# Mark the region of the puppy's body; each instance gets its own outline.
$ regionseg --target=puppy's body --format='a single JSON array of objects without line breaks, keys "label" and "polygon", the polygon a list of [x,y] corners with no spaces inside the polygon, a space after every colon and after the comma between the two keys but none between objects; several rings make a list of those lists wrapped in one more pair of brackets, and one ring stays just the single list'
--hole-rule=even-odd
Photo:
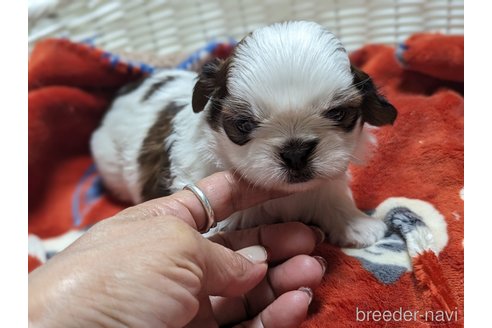
[{"label": "puppy's body", "polygon": [[136,203],[180,190],[185,185],[221,170],[232,169],[251,183],[262,187],[298,191],[295,195],[268,202],[240,213],[220,223],[217,229],[237,229],[273,222],[296,220],[318,225],[327,232],[331,241],[343,245],[370,245],[385,234],[385,225],[359,211],[354,204],[348,184],[347,168],[350,161],[361,157],[369,136],[365,123],[376,125],[392,123],[396,115],[394,108],[379,95],[366,74],[351,67],[346,53],[339,41],[330,33],[314,23],[293,22],[274,25],[255,31],[241,42],[227,61],[209,63],[198,77],[195,73],[172,70],[162,71],[149,78],[131,92],[117,98],[90,142],[93,154],[106,186],[122,199]]},{"label": "puppy's body", "polygon": [[[204,121],[202,115],[192,115],[191,96],[196,77],[195,73],[179,70],[169,70],[154,74],[131,92],[120,96],[115,100],[100,126],[94,133],[91,140],[91,148],[98,169],[107,188],[121,200],[137,203],[156,197],[157,193],[162,194],[171,193],[184,186],[184,181],[196,181],[218,169],[208,166],[201,155],[207,148],[205,137],[200,131],[204,131]],[[143,156],[148,152],[155,154],[147,159]],[[159,131],[158,127],[163,127],[166,131]],[[153,186],[144,189],[145,184]],[[143,160],[149,163],[143,164]]]}]

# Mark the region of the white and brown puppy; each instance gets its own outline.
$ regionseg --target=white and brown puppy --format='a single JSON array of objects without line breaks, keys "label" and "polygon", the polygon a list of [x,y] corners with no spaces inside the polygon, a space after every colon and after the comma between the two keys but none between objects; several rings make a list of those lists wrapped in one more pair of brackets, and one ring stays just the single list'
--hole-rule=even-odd
[{"label": "white and brown puppy", "polygon": [[216,60],[205,65],[201,74],[177,70],[166,70],[155,74],[116,99],[91,141],[94,158],[106,186],[121,199],[137,203],[174,192],[215,172],[228,169],[234,170],[251,183],[260,187],[299,191],[294,195],[271,201],[239,213],[219,224],[216,229],[236,229],[274,222],[297,220],[317,225],[325,231],[331,242],[341,245],[365,246],[373,243],[384,235],[386,227],[383,222],[367,216],[355,206],[349,187],[347,169],[351,160],[361,158],[369,140],[368,125],[377,126],[394,123],[397,110],[380,95],[367,74],[351,66],[347,53],[338,39],[323,27],[311,22],[288,22],[260,28],[244,38],[235,49],[231,57],[224,61]]}]

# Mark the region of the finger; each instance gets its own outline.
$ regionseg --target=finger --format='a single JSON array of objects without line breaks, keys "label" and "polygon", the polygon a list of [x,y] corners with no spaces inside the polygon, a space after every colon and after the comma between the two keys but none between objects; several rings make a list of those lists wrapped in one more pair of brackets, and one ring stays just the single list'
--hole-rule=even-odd
[{"label": "finger", "polygon": [[[214,174],[195,183],[204,193],[209,200],[214,211],[217,221],[223,220],[235,212],[241,210],[248,208],[271,199],[286,196],[285,192],[254,188],[247,182],[239,178],[231,172],[227,171]],[[195,195],[190,190],[184,190],[167,197],[157,198],[127,209],[119,214],[132,217],[143,218],[166,215],[172,215],[180,218],[193,227],[199,229],[205,226],[207,221],[207,217],[202,205]]]},{"label": "finger", "polygon": [[235,175],[230,172],[221,172],[210,176],[198,182],[197,186],[202,189],[209,199],[213,206],[217,219],[221,220],[228,217],[235,212],[246,209],[253,206],[271,199],[289,195],[284,191],[278,191],[262,189],[257,187],[255,189],[251,184]]},{"label": "finger", "polygon": [[212,298],[212,305],[216,317],[220,325],[237,322],[256,315],[274,301],[277,296],[302,287],[307,287],[314,289],[320,284],[327,265],[325,260],[320,257],[312,257],[305,255],[299,255],[269,270],[267,277],[243,297],[229,298]]},{"label": "finger", "polygon": [[226,232],[219,232],[208,239],[234,250],[244,248],[253,245],[261,245],[268,249],[270,261],[277,261],[292,257],[301,254],[309,254],[314,250],[315,246],[324,240],[324,234],[318,227],[310,227],[298,222],[291,222],[261,226],[249,229]]},{"label": "finger", "polygon": [[214,327],[218,327],[216,320],[214,317],[211,305],[209,296],[202,292],[199,298],[200,307],[197,314],[192,321],[188,323],[185,327],[188,328],[193,328]]},{"label": "finger", "polygon": [[268,255],[264,247],[258,246],[252,246],[235,252],[218,244],[203,239],[206,248],[204,250],[205,258],[202,266],[204,274],[202,285],[208,295],[231,296],[236,296],[244,294],[255,286],[264,278],[268,267],[266,262]]},{"label": "finger", "polygon": [[282,264],[275,267],[269,270],[268,275],[269,288],[271,288],[275,296],[280,295],[288,291],[294,290],[304,286],[314,289],[319,286],[321,282],[327,267],[327,263],[325,259],[319,256],[312,256],[300,255],[290,259]]},{"label": "finger", "polygon": [[235,326],[235,327],[252,328],[290,328],[299,327],[301,323],[305,320],[310,303],[312,299],[312,291],[308,288],[302,288],[301,290],[291,291],[282,295],[255,317],[251,320]]}]

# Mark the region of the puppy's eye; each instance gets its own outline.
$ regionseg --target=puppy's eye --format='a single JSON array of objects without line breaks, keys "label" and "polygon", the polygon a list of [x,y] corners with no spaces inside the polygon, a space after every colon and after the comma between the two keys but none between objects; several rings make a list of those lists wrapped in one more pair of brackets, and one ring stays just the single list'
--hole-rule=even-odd
[{"label": "puppy's eye", "polygon": [[235,126],[237,130],[244,134],[249,134],[256,126],[255,122],[245,119],[237,119],[234,123]]},{"label": "puppy's eye", "polygon": [[327,118],[337,122],[339,122],[343,121],[347,114],[347,110],[344,108],[335,108],[325,112],[324,116]]},{"label": "puppy's eye", "polygon": [[334,126],[338,126],[347,132],[349,132],[355,127],[360,116],[360,108],[355,107],[339,106],[341,107],[334,108],[326,111],[323,114],[324,117],[332,121]]}]

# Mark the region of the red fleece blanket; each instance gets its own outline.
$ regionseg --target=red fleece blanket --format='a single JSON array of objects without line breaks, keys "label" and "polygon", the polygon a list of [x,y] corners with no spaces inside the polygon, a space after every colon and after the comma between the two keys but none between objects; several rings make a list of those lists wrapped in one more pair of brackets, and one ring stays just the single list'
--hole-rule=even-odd
[{"label": "red fleece blanket", "polygon": [[[419,34],[410,38],[397,49],[380,45],[369,45],[351,54],[351,61],[370,74],[399,112],[395,126],[377,129],[378,149],[365,167],[352,167],[354,196],[359,207],[372,215],[380,217],[391,227],[385,239],[366,249],[341,249],[324,242],[315,252],[328,260],[328,268],[322,284],[316,291],[309,317],[302,327],[458,327],[463,326],[463,124],[463,37],[432,34]],[[34,269],[82,233],[88,226],[115,213],[125,207],[106,196],[89,154],[88,141],[91,133],[97,126],[118,88],[146,73],[145,66],[135,66],[116,60],[101,50],[63,40],[48,40],[39,43],[32,53],[29,64],[29,271]]]}]

